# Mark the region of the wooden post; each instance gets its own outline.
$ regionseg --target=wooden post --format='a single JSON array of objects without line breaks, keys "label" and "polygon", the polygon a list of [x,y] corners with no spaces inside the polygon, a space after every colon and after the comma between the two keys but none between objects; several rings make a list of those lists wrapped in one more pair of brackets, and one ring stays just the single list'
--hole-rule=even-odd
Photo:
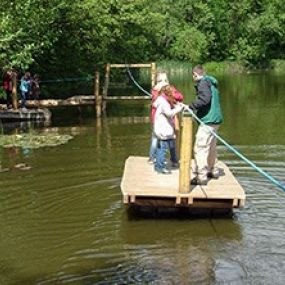
[{"label": "wooden post", "polygon": [[103,101],[102,110],[103,112],[106,111],[106,107],[107,101],[108,92],[110,77],[110,69],[111,67],[109,62],[106,66],[105,81],[103,92]]},{"label": "wooden post", "polygon": [[18,106],[17,101],[17,76],[16,72],[13,71],[12,74],[12,103],[13,109],[15,109],[16,110]]},{"label": "wooden post", "polygon": [[178,158],[179,161],[180,153],[180,148],[181,132],[181,117],[182,119],[181,113],[179,113],[175,115],[174,120],[174,125],[176,138],[175,142],[176,148],[176,153],[179,154],[177,158]]},{"label": "wooden post", "polygon": [[154,87],[156,82],[156,63],[154,62],[152,63],[151,64],[151,86]]},{"label": "wooden post", "polygon": [[191,169],[192,151],[192,132],[193,128],[192,117],[188,115],[184,115],[182,120],[181,133],[181,137],[180,158],[179,181],[179,193],[188,193],[190,190]]},{"label": "wooden post", "polygon": [[100,76],[99,72],[95,72],[95,79],[94,90],[95,104],[96,116],[97,118],[101,117],[102,105],[102,96],[100,96]]}]

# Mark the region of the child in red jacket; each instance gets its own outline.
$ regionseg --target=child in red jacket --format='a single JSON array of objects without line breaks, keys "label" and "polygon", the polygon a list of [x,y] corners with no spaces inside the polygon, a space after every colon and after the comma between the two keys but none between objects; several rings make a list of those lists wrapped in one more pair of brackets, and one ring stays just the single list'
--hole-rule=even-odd
[{"label": "child in red jacket", "polygon": [[[151,118],[152,127],[153,126],[155,114],[156,112],[156,108],[153,104],[157,98],[159,94],[160,89],[159,86],[164,83],[168,85],[169,85],[169,81],[166,72],[158,72],[157,75],[156,80],[156,84],[153,88],[151,92],[152,96]],[[150,146],[149,157],[148,163],[154,163],[156,159],[156,158],[158,139],[153,130],[152,133],[151,142]],[[182,102],[183,100],[183,95],[172,85],[170,85],[174,100],[177,102]],[[174,167],[178,166],[177,165],[177,161],[176,163],[175,158],[171,157],[170,159]]]}]

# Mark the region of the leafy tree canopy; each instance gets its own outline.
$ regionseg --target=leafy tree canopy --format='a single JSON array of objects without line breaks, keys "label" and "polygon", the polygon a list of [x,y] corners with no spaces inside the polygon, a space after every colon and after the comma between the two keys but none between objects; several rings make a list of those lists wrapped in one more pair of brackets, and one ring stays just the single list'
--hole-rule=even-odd
[{"label": "leafy tree canopy", "polygon": [[197,0],[107,0],[103,1],[95,0],[18,0],[1,0],[0,5],[0,68],[14,67],[21,70],[30,69],[51,74],[69,74],[93,72],[95,67],[108,62],[138,62],[163,59],[185,60],[193,63],[217,60],[240,60],[256,66],[265,65],[271,58],[285,58],[285,6],[282,0],[242,0],[238,1],[220,0],[213,1]]}]

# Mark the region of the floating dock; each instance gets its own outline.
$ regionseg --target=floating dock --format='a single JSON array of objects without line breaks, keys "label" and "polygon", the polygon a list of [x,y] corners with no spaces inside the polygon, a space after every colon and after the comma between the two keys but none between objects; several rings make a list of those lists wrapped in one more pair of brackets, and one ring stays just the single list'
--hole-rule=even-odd
[{"label": "floating dock", "polygon": [[219,208],[224,209],[244,207],[246,196],[244,191],[227,166],[223,162],[219,161],[217,165],[221,174],[218,179],[210,179],[206,186],[198,186],[189,185],[189,192],[185,194],[179,192],[179,169],[173,170],[170,175],[160,174],[154,171],[154,167],[147,162],[148,158],[144,157],[131,156],[126,160],[124,172],[121,184],[121,189],[123,197],[123,204],[130,206],[170,207],[206,208]]},{"label": "floating dock", "polygon": [[49,121],[51,118],[51,114],[49,110],[45,108],[43,109],[38,108],[36,109],[15,109],[0,110],[0,119],[4,122],[27,121]]}]

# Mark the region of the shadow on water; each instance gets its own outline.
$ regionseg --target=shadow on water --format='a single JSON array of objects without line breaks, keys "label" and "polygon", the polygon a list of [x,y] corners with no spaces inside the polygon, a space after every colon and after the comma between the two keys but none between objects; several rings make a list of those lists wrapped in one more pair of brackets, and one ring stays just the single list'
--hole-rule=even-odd
[{"label": "shadow on water", "polygon": [[193,209],[189,208],[157,208],[145,207],[135,206],[131,206],[127,208],[128,220],[151,219],[164,219],[187,220],[199,219],[210,218],[214,218],[231,219],[234,217],[234,213],[232,209],[220,209],[198,208]]}]

